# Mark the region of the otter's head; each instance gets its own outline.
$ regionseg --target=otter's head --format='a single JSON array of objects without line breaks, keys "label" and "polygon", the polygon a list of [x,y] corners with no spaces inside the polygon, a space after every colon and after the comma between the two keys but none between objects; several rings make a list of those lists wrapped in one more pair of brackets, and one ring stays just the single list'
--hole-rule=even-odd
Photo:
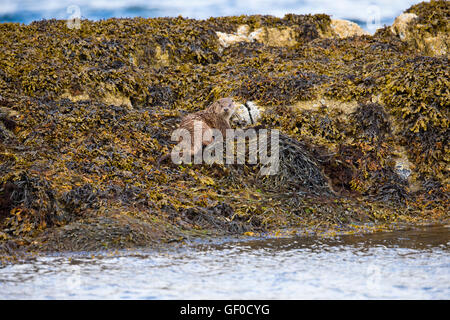
[{"label": "otter's head", "polygon": [[232,115],[234,114],[236,107],[231,98],[222,98],[213,103],[212,107],[214,108],[214,113],[227,120],[229,120]]}]

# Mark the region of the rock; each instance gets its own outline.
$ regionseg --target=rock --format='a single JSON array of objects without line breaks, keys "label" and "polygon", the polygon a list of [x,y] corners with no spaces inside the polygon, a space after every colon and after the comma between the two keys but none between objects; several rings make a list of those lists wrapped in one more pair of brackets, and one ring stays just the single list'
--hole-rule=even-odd
[{"label": "rock", "polygon": [[130,99],[127,97],[117,92],[118,93],[112,94],[113,93],[107,94],[106,94],[104,98],[102,100],[105,104],[110,105],[120,106],[124,105],[128,107],[128,108],[132,108],[132,104]]},{"label": "rock", "polygon": [[219,43],[221,46],[226,48],[227,47],[233,44],[244,41],[245,42],[249,42],[249,39],[245,36],[237,35],[233,34],[229,34],[221,32],[216,32],[217,35],[219,39]]},{"label": "rock", "polygon": [[409,24],[415,21],[418,17],[416,14],[412,13],[403,13],[397,17],[394,22],[390,29],[395,34],[399,36],[401,40],[405,40],[410,34],[409,29]]},{"label": "rock", "polygon": [[343,116],[347,116],[354,112],[358,108],[358,103],[355,101],[348,101],[348,102],[331,99],[325,99],[323,98],[318,100],[298,101],[291,107],[295,110],[300,110],[298,111],[304,110],[317,111],[321,107],[325,107],[331,110],[336,110],[342,112]]},{"label": "rock", "polygon": [[421,17],[414,13],[406,12],[408,13],[403,13],[396,18],[393,24],[389,29],[403,41],[407,42],[412,46],[416,48],[424,54],[432,56],[447,55],[448,53],[448,45],[450,41],[448,21],[445,23],[445,27],[440,28],[439,18],[429,22],[425,17]]},{"label": "rock", "polygon": [[88,94],[84,93],[80,93],[75,95],[71,94],[69,90],[65,90],[63,94],[62,93],[61,98],[66,98],[72,101],[72,102],[85,101],[86,101],[90,100],[90,96]]},{"label": "rock", "polygon": [[[112,86],[109,84],[101,84],[105,88],[109,91],[105,91],[104,97],[101,97],[101,101],[108,105],[120,106],[124,105],[131,109],[132,105],[130,98],[122,94]],[[73,102],[88,101],[92,100],[89,94],[85,92],[83,92],[73,95],[69,90],[65,90],[59,98],[64,98],[68,99]]]},{"label": "rock", "polygon": [[345,20],[337,19],[332,19],[330,25],[335,34],[340,38],[344,38],[354,36],[367,35],[371,34],[370,33],[364,30],[357,24],[353,22]]},{"label": "rock", "polygon": [[247,25],[240,25],[235,34],[231,34],[220,32],[216,32],[219,39],[219,44],[225,48],[236,43],[241,42],[251,42],[256,41],[268,46],[273,46],[277,47],[286,46],[294,46],[297,42],[295,39],[295,31],[288,27],[284,28],[265,27],[259,28],[250,33],[250,27]]},{"label": "rock", "polygon": [[271,28],[265,27],[257,29],[249,34],[249,39],[257,41],[262,43],[268,46],[282,47],[283,46],[294,46],[297,42],[295,39],[295,31],[288,27],[283,29],[275,28]]},{"label": "rock", "polygon": [[237,30],[237,35],[244,36],[248,36],[250,32],[250,27],[247,25],[240,25]]},{"label": "rock", "polygon": [[252,121],[252,123],[256,123],[260,118],[263,111],[263,109],[254,103],[250,101],[249,100],[246,104],[247,109]]},{"label": "rock", "polygon": [[232,121],[239,126],[244,126],[254,124],[260,119],[262,113],[262,109],[254,103],[250,101],[249,101],[244,104],[242,104],[238,105],[234,114],[232,118]]},{"label": "rock", "polygon": [[415,168],[414,164],[409,161],[407,152],[404,147],[398,145],[395,153],[396,157],[394,159],[395,163],[394,165],[395,171],[400,178],[407,182],[410,190],[414,192],[420,190],[420,184],[417,178],[417,173],[415,172]]},{"label": "rock", "polygon": [[171,63],[170,62],[169,56],[167,51],[163,51],[161,48],[161,46],[156,46],[155,51],[155,57],[157,60],[161,65],[162,66],[167,66]]},{"label": "rock", "polygon": [[450,37],[446,34],[441,34],[441,35],[434,37],[425,37],[421,40],[423,41],[420,45],[419,43],[419,48],[426,53],[434,56],[439,55],[448,55],[448,44],[450,41]]},{"label": "rock", "polygon": [[[250,32],[250,27],[245,24],[239,26],[236,32],[232,34],[217,31],[216,33],[219,39],[220,46],[224,48],[239,42],[252,42],[254,41],[262,43],[267,46],[280,47],[288,46],[293,46],[297,44],[296,35],[297,37],[296,31],[291,27],[264,27],[258,28]],[[340,38],[344,38],[352,36],[369,35],[370,33],[362,29],[360,26],[353,22],[345,20],[335,19],[330,22],[331,31],[327,28],[328,31],[324,33],[322,29],[319,33],[321,37],[327,38],[336,36]]]},{"label": "rock", "polygon": [[409,163],[405,161],[399,160],[397,162],[396,160],[395,168],[397,173],[402,179],[407,180],[409,176],[410,176],[412,171],[409,166]]},{"label": "rock", "polygon": [[225,48],[236,43],[241,42],[249,42],[253,41],[248,36],[250,29],[251,28],[247,25],[243,25],[239,26],[236,33],[235,34],[231,34],[220,32],[217,31],[216,33],[219,39],[219,42],[220,46]]}]

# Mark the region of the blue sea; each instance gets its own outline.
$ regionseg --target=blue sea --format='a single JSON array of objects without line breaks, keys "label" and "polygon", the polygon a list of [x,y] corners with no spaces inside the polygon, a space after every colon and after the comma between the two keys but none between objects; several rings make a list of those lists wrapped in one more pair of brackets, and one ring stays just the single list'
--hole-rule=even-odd
[{"label": "blue sea", "polygon": [[246,0],[242,1],[234,0],[144,0],[52,0],[45,1],[25,0],[0,0],[0,23],[7,22],[16,22],[28,24],[33,21],[52,18],[61,19],[77,18],[94,20],[105,19],[113,17],[121,18],[130,17],[172,17],[181,16],[189,18],[204,19],[211,17],[238,15],[266,14],[281,17],[288,13],[301,14],[308,14],[325,13],[336,19],[347,19],[355,22],[368,31],[373,32],[384,25],[390,25],[397,16],[412,5],[421,2],[416,0],[329,0],[279,0],[275,1],[263,0]]}]

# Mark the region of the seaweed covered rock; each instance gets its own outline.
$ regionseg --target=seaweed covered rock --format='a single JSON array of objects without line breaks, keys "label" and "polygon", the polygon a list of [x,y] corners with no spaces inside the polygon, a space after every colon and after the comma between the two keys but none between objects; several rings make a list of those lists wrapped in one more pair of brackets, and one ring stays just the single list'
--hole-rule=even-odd
[{"label": "seaweed covered rock", "polygon": [[410,24],[415,23],[418,17],[416,14],[412,13],[403,13],[397,17],[396,18],[393,24],[390,29],[394,34],[399,36],[401,40],[405,40],[410,36],[409,32]]},{"label": "seaweed covered rock", "polygon": [[383,100],[387,109],[394,116],[395,132],[401,143],[408,151],[410,159],[414,162],[419,173],[437,178],[441,181],[449,181],[445,169],[448,165],[450,151],[448,143],[450,136],[449,124],[450,112],[448,107],[450,103],[449,78],[449,59],[445,57],[425,57],[419,56],[405,61],[395,72],[387,76],[387,83],[384,89]]},{"label": "seaweed covered rock", "polygon": [[357,24],[353,22],[347,20],[337,19],[332,19],[330,25],[331,28],[336,35],[341,38],[344,38],[353,36],[368,35],[369,33],[363,29]]},{"label": "seaweed covered rock", "polygon": [[[305,226],[342,227],[354,222],[435,221],[448,219],[449,109],[449,62],[447,56],[425,57],[426,52],[384,28],[372,36],[364,34],[341,38],[332,30],[330,17],[323,15],[289,15],[283,18],[255,15],[197,20],[181,18],[82,20],[79,29],[68,29],[64,20],[46,20],[24,25],[6,23],[0,25],[0,240],[8,247],[33,243],[34,248],[73,249],[134,246],[181,240],[185,237],[275,230]],[[172,149],[171,135],[184,115],[204,108],[217,99],[229,96],[241,107],[235,126],[279,131],[279,171],[273,175],[260,175],[260,164],[157,165],[157,160]],[[414,6],[407,11],[418,16],[412,20],[433,22],[428,33],[448,32],[448,2],[434,1]],[[396,30],[408,34],[411,24]]]},{"label": "seaweed covered rock", "polygon": [[448,22],[450,19],[450,5],[448,1],[444,0],[431,0],[429,3],[423,2],[413,6],[404,13],[397,17],[390,29],[395,34],[408,43],[427,55],[435,56],[442,55],[448,55],[449,51],[450,35],[450,29]]}]

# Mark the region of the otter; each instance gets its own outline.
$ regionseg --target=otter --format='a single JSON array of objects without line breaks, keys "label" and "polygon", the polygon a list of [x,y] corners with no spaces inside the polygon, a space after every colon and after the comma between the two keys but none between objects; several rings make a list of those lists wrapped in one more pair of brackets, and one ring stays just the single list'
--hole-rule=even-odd
[{"label": "otter", "polygon": [[[226,133],[226,129],[230,129],[230,119],[234,112],[236,107],[233,102],[231,98],[223,98],[212,103],[209,107],[204,110],[193,113],[186,116],[181,120],[179,127],[181,129],[186,129],[190,132],[192,137],[194,136],[194,126],[195,122],[200,122],[202,126],[202,134],[206,131],[210,129],[218,129],[222,134],[225,138]],[[210,144],[213,140],[204,140],[202,145],[206,146]]]},{"label": "otter", "polygon": [[[198,146],[195,145],[193,140],[194,134],[194,125],[200,123],[203,137],[204,132],[211,129],[216,129],[220,131],[223,137],[226,137],[226,129],[231,129],[230,120],[231,116],[235,113],[236,106],[231,98],[221,98],[213,103],[205,109],[188,115],[182,118],[178,129],[184,129],[188,130],[192,138],[191,155],[201,152],[203,147],[210,144],[215,140],[211,139],[202,139],[202,143],[200,146],[200,150],[198,150]],[[157,167],[159,167],[160,163],[169,157],[170,153],[160,158],[157,163]]]}]

